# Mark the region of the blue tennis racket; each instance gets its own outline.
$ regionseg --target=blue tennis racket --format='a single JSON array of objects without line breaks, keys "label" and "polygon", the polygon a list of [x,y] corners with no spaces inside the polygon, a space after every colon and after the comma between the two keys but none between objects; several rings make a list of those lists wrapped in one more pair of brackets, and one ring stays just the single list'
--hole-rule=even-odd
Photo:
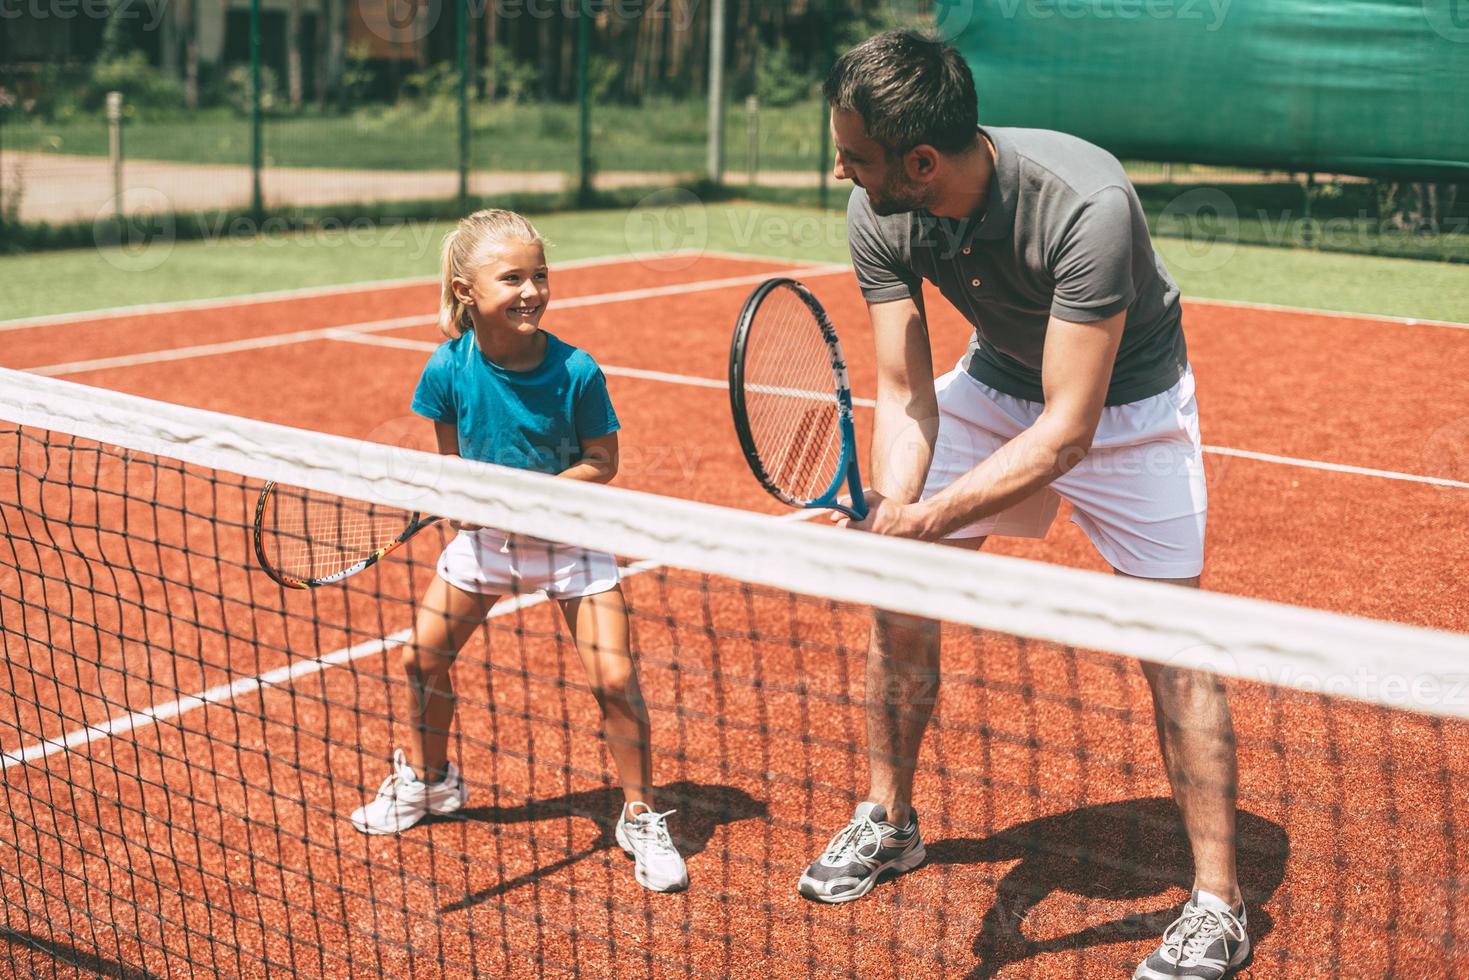
[{"label": "blue tennis racket", "polygon": [[[730,355],[730,392],[735,428],[746,459],[759,483],[779,500],[793,507],[835,509],[858,521],[868,514],[858,467],[851,394],[844,356],[835,330],[822,305],[806,287],[793,279],[779,278],[763,282],[746,301],[737,322]],[[851,504],[839,502],[844,484]]]}]

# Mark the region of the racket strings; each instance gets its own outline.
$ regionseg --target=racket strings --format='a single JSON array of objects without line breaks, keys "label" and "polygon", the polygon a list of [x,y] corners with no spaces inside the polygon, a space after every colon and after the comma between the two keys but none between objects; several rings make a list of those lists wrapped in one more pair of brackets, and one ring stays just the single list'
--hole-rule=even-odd
[{"label": "racket strings", "polygon": [[262,533],[267,553],[278,570],[299,579],[321,579],[349,568],[369,558],[394,541],[407,525],[410,516],[399,510],[346,500],[332,495],[294,488],[276,486],[269,498]]},{"label": "racket strings", "polygon": [[756,314],[746,351],[744,390],[750,431],[769,479],[790,496],[803,502],[823,495],[835,477],[841,454],[840,406],[836,395],[830,353],[818,322],[805,302],[788,290],[778,290],[767,297]]},{"label": "racket strings", "polygon": [[776,371],[784,375],[769,394],[768,407],[775,434],[773,444],[777,447],[779,462],[777,480],[802,499],[812,499],[824,492],[835,470],[840,453],[839,413],[831,378],[829,354],[814,322],[803,304],[793,303],[792,315],[784,325],[783,343],[776,349]]}]

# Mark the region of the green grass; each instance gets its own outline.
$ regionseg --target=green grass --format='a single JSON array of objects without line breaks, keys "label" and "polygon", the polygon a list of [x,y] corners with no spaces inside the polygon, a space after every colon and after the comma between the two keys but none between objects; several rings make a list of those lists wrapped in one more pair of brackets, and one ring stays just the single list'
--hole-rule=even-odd
[{"label": "green grass", "polygon": [[[88,309],[437,274],[437,246],[449,223],[406,221],[395,225],[344,231],[183,242],[134,255],[115,249],[83,249],[0,258],[0,319]],[[1240,245],[1203,250],[1185,240],[1161,238],[1156,245],[1186,296],[1270,303],[1311,308],[1469,322],[1469,276],[1462,265]],[[551,261],[692,247],[805,260],[846,261],[845,221],[840,212],[767,204],[701,204],[687,192],[674,191],[638,209],[569,212],[536,216],[536,223],[553,244]]]},{"label": "green grass", "polygon": [[[299,116],[267,118],[264,130],[266,165],[339,169],[450,170],[457,169],[457,106],[452,100],[429,100],[362,107],[343,115],[322,115],[312,110]],[[638,106],[604,105],[592,109],[593,153],[596,169],[699,171],[705,167],[707,112],[702,101],[654,101]],[[569,171],[576,166],[578,119],[574,104],[498,102],[471,106],[471,157],[474,168]],[[226,108],[164,118],[141,118],[128,122],[123,133],[127,158],[211,164],[247,165],[250,161],[249,120]],[[818,166],[823,106],[815,101],[787,107],[761,109],[757,152],[761,169],[814,169]],[[5,126],[5,149],[101,156],[109,154],[107,126],[99,116],[85,116],[64,122],[26,121]],[[727,162],[732,171],[748,167],[747,117],[742,107],[731,106],[726,119]]]},{"label": "green grass", "polygon": [[[397,170],[454,169],[457,165],[457,103],[442,98],[360,107],[343,114],[325,114],[311,108],[296,116],[268,116],[264,126],[266,166]],[[591,112],[594,165],[602,170],[702,171],[706,164],[707,105],[701,100],[651,100],[641,105],[596,105]],[[483,169],[570,170],[576,165],[578,115],[574,104],[501,102],[472,104],[470,112],[472,166]],[[131,159],[246,166],[250,161],[249,119],[228,108],[217,107],[186,114],[139,116],[124,126],[125,155]],[[812,171],[819,166],[825,105],[816,99],[782,107],[762,106],[755,130],[755,152],[759,169]],[[107,125],[100,115],[80,115],[64,121],[29,120],[8,124],[3,134],[6,149],[105,157],[109,152]],[[727,108],[725,131],[726,166],[736,179],[749,170],[751,123],[742,103]],[[1229,169],[1178,164],[1175,174],[1236,172]],[[1162,173],[1163,163],[1128,162],[1129,172]]]},{"label": "green grass", "polygon": [[[1288,183],[1140,184],[1136,187],[1155,240],[1182,239],[1192,243],[1203,264],[1222,260],[1237,245],[1323,253],[1343,253],[1469,264],[1469,198],[1461,198],[1451,212],[1441,215],[1441,230],[1436,233],[1398,231],[1378,219],[1374,185],[1359,183],[1329,187],[1331,193],[1314,196],[1308,221],[1301,185]],[[745,195],[767,204],[813,207],[821,201],[817,188],[761,187],[744,191]],[[828,197],[829,204],[845,199],[845,192],[838,187]]]}]

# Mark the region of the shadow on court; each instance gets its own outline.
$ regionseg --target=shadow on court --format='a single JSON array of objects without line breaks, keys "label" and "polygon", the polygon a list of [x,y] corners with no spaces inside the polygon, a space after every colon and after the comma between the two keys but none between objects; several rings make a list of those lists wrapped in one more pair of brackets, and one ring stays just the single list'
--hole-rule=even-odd
[{"label": "shadow on court", "polygon": [[[1177,808],[1169,798],[1133,800],[1085,808],[1016,825],[984,839],[946,839],[929,844],[927,865],[1020,861],[998,882],[996,897],[971,948],[980,960],[969,975],[972,980],[988,980],[1008,965],[1042,954],[1159,937],[1183,907],[1136,913],[1053,938],[1032,941],[1025,934],[1025,917],[1053,893],[1088,899],[1137,902],[1165,894],[1175,887],[1192,888],[1193,863]],[[1256,944],[1272,930],[1273,922],[1260,907],[1282,883],[1290,844],[1282,826],[1242,810],[1238,816],[1238,863],[1242,890],[1248,907],[1250,939]]]},{"label": "shadow on court", "polygon": [[[599,826],[599,836],[589,847],[525,874],[498,883],[440,908],[441,913],[462,911],[560,871],[599,852],[618,848],[614,835],[614,821],[624,802],[621,789],[610,786],[536,801],[513,807],[471,807],[448,819],[478,821],[502,824],[529,823],[568,817],[583,817]],[[703,851],[719,825],[754,818],[764,818],[769,814],[766,804],[733,787],[679,781],[657,789],[657,803],[659,811],[678,810],[669,825],[680,851],[686,859]]]},{"label": "shadow on court", "polygon": [[[81,950],[70,944],[50,939],[46,939],[27,932],[0,927],[0,944],[13,944],[53,958],[52,969],[58,963],[69,965],[96,975],[123,980],[159,980],[157,975],[137,967],[123,965],[117,961]],[[12,958],[11,965],[17,965]]]}]

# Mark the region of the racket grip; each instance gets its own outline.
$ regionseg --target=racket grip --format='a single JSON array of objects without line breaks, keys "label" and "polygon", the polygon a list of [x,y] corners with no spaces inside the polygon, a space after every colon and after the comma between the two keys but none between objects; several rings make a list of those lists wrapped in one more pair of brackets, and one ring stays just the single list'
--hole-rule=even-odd
[{"label": "racket grip", "polygon": [[848,468],[847,477],[848,489],[850,497],[850,507],[844,509],[848,516],[857,521],[865,520],[868,514],[868,508],[857,463],[853,458]]}]

